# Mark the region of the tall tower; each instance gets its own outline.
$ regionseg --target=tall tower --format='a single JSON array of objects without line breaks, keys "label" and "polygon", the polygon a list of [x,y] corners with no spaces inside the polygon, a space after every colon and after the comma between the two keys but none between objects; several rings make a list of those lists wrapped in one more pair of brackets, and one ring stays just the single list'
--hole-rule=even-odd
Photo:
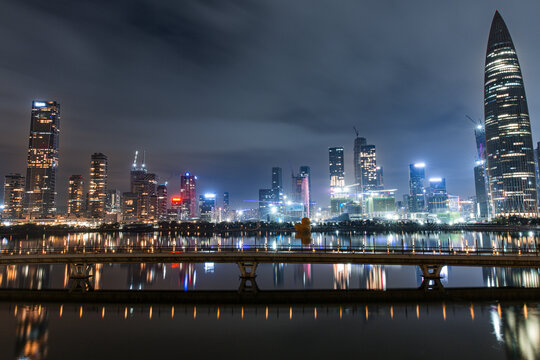
[{"label": "tall tower", "polygon": [[68,216],[80,217],[83,213],[84,205],[84,180],[82,175],[73,175],[69,178],[68,187]]},{"label": "tall tower", "polygon": [[475,127],[475,136],[477,148],[477,159],[474,171],[476,202],[477,208],[475,209],[477,217],[486,218],[489,216],[489,207],[488,186],[486,172],[486,137],[484,127],[480,124]]},{"label": "tall tower", "polygon": [[358,133],[356,139],[355,137],[354,146],[354,167],[355,183],[360,185],[356,188],[361,189],[362,181],[362,167],[361,158],[362,146],[368,145],[366,139],[362,137],[358,137]]},{"label": "tall tower", "polygon": [[422,163],[409,164],[409,205],[408,203],[409,212],[413,213],[420,212],[424,212],[426,207],[425,200],[426,193],[425,186],[425,165],[426,164]]},{"label": "tall tower", "polygon": [[329,149],[329,165],[330,181],[330,185],[331,191],[336,188],[341,188],[345,186],[344,156],[344,151],[343,147],[334,147]]},{"label": "tall tower", "polygon": [[89,214],[92,218],[99,219],[104,218],[105,212],[105,205],[107,193],[107,167],[108,165],[107,156],[101,153],[95,153],[91,156],[89,190],[88,195],[88,206]]},{"label": "tall tower", "polygon": [[163,184],[160,184],[157,188],[157,218],[160,220],[165,220],[167,216],[168,195],[167,188],[167,183]]},{"label": "tall tower", "polygon": [[60,120],[60,104],[54,101],[33,101],[32,108],[29,142],[27,165],[27,172],[25,190],[24,209],[30,219],[41,218],[45,218],[53,216],[56,211],[55,201],[56,195],[55,187],[56,183],[56,169],[58,165],[58,140]]},{"label": "tall tower", "polygon": [[530,217],[537,216],[537,199],[534,158],[530,122],[522,75],[516,51],[507,27],[500,14],[496,10],[491,26],[486,54],[484,92],[486,145],[487,155],[487,171],[490,197],[494,216],[508,216],[512,215]]},{"label": "tall tower", "polygon": [[376,149],[375,145],[370,145],[366,144],[361,147],[360,159],[361,165],[361,178],[362,192],[365,192],[378,189],[378,181],[376,159]]},{"label": "tall tower", "polygon": [[181,177],[181,188],[180,192],[182,204],[182,219],[196,217],[197,215],[197,211],[198,203],[196,195],[196,183],[197,177],[193,175],[186,171]]},{"label": "tall tower", "polygon": [[272,170],[272,189],[279,189],[280,191],[283,189],[282,176],[282,168],[280,167],[273,167]]},{"label": "tall tower", "polygon": [[12,173],[5,176],[4,191],[4,203],[5,207],[3,213],[3,218],[8,219],[19,219],[23,212],[23,202],[24,194],[25,178],[19,174]]}]

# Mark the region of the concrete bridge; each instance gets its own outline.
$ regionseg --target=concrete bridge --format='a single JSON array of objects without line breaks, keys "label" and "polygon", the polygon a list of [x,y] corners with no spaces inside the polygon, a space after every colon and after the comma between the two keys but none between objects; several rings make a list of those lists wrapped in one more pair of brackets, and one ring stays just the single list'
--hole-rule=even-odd
[{"label": "concrete bridge", "polygon": [[220,247],[195,248],[141,247],[79,249],[22,249],[9,251],[3,250],[0,254],[0,265],[29,264],[71,264],[70,277],[76,281],[75,288],[90,289],[86,281],[92,274],[93,265],[101,263],[202,263],[208,262],[221,263],[237,263],[242,281],[240,288],[244,290],[258,290],[254,281],[258,264],[265,263],[335,264],[343,263],[348,264],[397,265],[420,266],[424,280],[423,286],[429,289],[442,287],[440,280],[440,270],[445,266],[503,267],[540,268],[540,257],[537,249],[528,250],[514,249],[510,251],[503,249],[453,249],[443,248],[424,250],[390,248],[320,248],[310,247],[293,249],[285,247],[274,249],[263,246],[244,248]]}]

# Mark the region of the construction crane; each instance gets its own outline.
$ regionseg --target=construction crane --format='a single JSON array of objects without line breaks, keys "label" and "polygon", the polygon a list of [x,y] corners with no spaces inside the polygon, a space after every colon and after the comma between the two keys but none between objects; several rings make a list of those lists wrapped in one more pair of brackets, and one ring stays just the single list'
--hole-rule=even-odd
[{"label": "construction crane", "polygon": [[138,151],[137,149],[135,152],[134,158],[133,165],[132,164],[133,169],[136,169],[137,165]]},{"label": "construction crane", "polygon": [[469,115],[465,115],[465,117],[471,121],[471,122],[477,126],[482,126],[482,124],[480,120],[476,121],[472,119]]},{"label": "construction crane", "polygon": [[354,125],[353,128],[356,134],[356,137],[359,137],[359,133],[356,127]]}]

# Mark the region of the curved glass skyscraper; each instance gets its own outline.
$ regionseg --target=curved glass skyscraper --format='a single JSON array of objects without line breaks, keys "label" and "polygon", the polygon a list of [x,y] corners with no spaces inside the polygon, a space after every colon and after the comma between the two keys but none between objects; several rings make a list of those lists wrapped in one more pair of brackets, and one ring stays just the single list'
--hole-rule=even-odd
[{"label": "curved glass skyscraper", "polygon": [[493,19],[490,31],[486,55],[484,91],[485,101],[485,122],[487,161],[487,170],[489,185],[490,202],[493,216],[509,216],[513,215],[529,217],[537,215],[537,200],[534,156],[529,116],[522,75],[515,48],[508,30],[500,14],[496,12]]}]

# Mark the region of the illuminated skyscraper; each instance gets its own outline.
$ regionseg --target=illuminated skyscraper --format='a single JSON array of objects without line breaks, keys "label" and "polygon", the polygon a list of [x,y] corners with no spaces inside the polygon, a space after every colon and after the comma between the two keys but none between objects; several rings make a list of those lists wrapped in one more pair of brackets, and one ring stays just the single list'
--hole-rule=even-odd
[{"label": "illuminated skyscraper", "polygon": [[91,156],[89,190],[88,195],[88,206],[89,216],[96,219],[103,219],[105,212],[105,204],[107,193],[107,168],[108,164],[107,160],[107,156],[101,153],[95,153]]},{"label": "illuminated skyscraper", "polygon": [[167,207],[168,201],[167,184],[162,184],[157,187],[157,218],[160,220],[165,220],[167,217]]},{"label": "illuminated skyscraper", "polygon": [[422,163],[409,164],[409,191],[408,204],[409,212],[413,213],[425,211],[425,197],[426,193],[425,188],[425,165],[426,164]]},{"label": "illuminated skyscraper", "polygon": [[361,147],[360,159],[361,163],[361,184],[362,192],[366,192],[378,189],[377,165],[376,164],[376,150],[375,145],[370,145],[366,144]]},{"label": "illuminated skyscraper", "polygon": [[137,206],[136,215],[139,220],[152,220],[156,218],[157,210],[157,175],[149,172],[148,174],[143,154],[142,164],[138,164],[138,150],[135,153],[135,158],[130,172],[131,184],[131,193],[136,194],[137,196]]},{"label": "illuminated skyscraper", "polygon": [[83,215],[84,205],[85,200],[84,197],[84,180],[82,175],[73,175],[69,178],[68,187],[68,216],[79,217]]},{"label": "illuminated skyscraper", "polygon": [[485,122],[487,161],[487,169],[490,197],[494,216],[508,216],[513,215],[530,217],[537,215],[537,199],[534,158],[530,122],[522,75],[516,51],[507,27],[498,11],[496,11],[491,26],[486,54],[484,90],[485,102]]},{"label": "illuminated skyscraper", "polygon": [[4,208],[2,216],[5,219],[19,219],[23,213],[23,202],[24,194],[25,178],[19,174],[13,173],[5,176],[4,191]]},{"label": "illuminated skyscraper", "polygon": [[216,194],[210,193],[203,194],[199,198],[200,218],[202,221],[206,221],[210,222],[215,221],[216,198]]},{"label": "illuminated skyscraper", "polygon": [[182,208],[181,213],[182,219],[192,218],[197,216],[197,206],[196,187],[196,183],[197,177],[193,175],[187,172],[181,176],[181,185],[180,196],[182,200]]},{"label": "illuminated skyscraper", "polygon": [[344,158],[344,151],[343,147],[334,147],[329,149],[329,164],[330,180],[330,184],[331,192],[336,188],[341,188],[345,186],[345,181]]},{"label": "illuminated skyscraper", "polygon": [[428,207],[429,212],[433,213],[448,212],[448,196],[446,186],[446,182],[444,178],[429,178],[429,184]]},{"label": "illuminated skyscraper", "polygon": [[362,169],[361,156],[362,146],[365,146],[367,143],[366,138],[356,136],[354,143],[354,167],[355,183],[358,184],[358,189],[361,189],[362,183]]},{"label": "illuminated skyscraper", "polygon": [[55,199],[56,195],[55,187],[56,183],[56,169],[58,165],[58,140],[60,120],[60,104],[54,101],[33,101],[32,108],[27,165],[27,172],[25,188],[24,209],[30,219],[52,217],[56,211]]}]

